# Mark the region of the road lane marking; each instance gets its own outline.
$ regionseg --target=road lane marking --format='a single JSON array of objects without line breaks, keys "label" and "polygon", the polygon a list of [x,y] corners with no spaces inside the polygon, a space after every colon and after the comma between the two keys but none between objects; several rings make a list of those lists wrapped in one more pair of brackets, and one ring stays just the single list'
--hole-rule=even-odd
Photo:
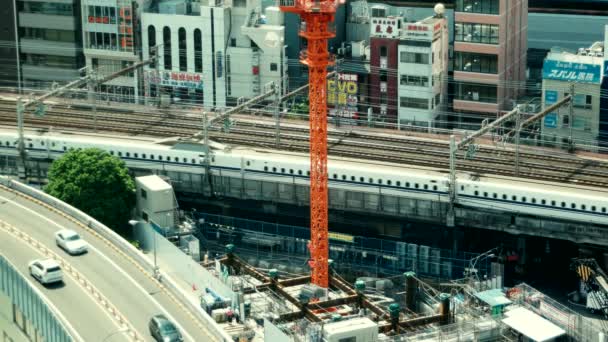
[{"label": "road lane marking", "polygon": [[[165,314],[179,328],[183,335],[192,341],[196,341],[179,323],[173,316],[169,314],[165,308],[157,302],[155,298],[148,292],[136,281],[131,277],[121,268],[114,262],[108,257],[96,248],[91,244],[88,246],[103,258],[115,268],[126,278],[130,280],[132,284],[136,287],[155,304],[157,308],[161,310],[163,314]],[[0,195],[0,198],[8,203],[12,204],[37,216],[55,226],[61,229],[68,229],[67,227],[63,226],[43,215],[15,201]]]},{"label": "road lane marking", "polygon": [[[105,298],[101,292],[97,289],[82,275],[63,258],[53,251],[48,247],[18,228],[0,219],[0,226],[3,230],[26,243],[32,249],[45,257],[49,257],[55,260],[61,265],[64,272],[73,279],[73,281],[81,287],[85,293],[89,295],[95,304],[99,306],[102,312],[106,313],[109,317],[111,321],[115,323],[117,328],[121,328],[125,326],[131,334],[132,340],[137,341],[144,341],[139,335],[141,335],[127,319],[113,305],[110,301]],[[101,300],[95,301],[96,298]]]}]

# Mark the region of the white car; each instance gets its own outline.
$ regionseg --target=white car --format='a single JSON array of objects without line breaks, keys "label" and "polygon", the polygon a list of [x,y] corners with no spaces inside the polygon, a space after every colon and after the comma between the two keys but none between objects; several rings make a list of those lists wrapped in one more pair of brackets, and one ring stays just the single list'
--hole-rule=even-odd
[{"label": "white car", "polygon": [[35,278],[42,284],[48,284],[63,281],[63,273],[59,264],[55,260],[51,259],[39,259],[31,261],[28,265],[29,271],[31,275]]},{"label": "white car", "polygon": [[64,229],[59,231],[55,233],[55,238],[57,246],[63,249],[67,252],[72,255],[84,253],[88,251],[88,246],[86,242],[75,232],[71,230]]}]

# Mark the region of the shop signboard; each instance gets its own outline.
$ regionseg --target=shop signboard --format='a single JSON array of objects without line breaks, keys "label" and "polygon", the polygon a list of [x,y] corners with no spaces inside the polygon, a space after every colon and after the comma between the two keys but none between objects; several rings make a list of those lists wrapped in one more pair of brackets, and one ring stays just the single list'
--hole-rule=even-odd
[{"label": "shop signboard", "polygon": [[[557,126],[557,113],[553,112],[547,114],[544,119],[544,123],[545,127],[550,128],[556,128]],[[549,106],[557,102],[557,99],[558,95],[557,91],[551,90],[546,90],[545,93],[545,106]]]},{"label": "shop signboard", "polygon": [[601,66],[594,64],[577,63],[571,62],[565,62],[553,60],[545,60],[543,67],[543,79],[571,82],[588,83],[599,83],[601,75]]},{"label": "shop signboard", "polygon": [[[203,82],[201,74],[194,73],[178,72],[164,71],[160,71],[160,85],[170,87],[185,88],[197,90],[203,90]],[[158,77],[155,77],[155,72],[150,72],[148,77],[150,78],[150,82],[158,85],[159,81]]]}]

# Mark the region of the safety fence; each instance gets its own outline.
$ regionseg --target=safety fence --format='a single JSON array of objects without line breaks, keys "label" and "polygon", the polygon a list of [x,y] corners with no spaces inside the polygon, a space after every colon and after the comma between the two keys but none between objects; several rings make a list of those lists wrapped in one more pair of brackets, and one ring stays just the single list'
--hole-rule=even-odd
[{"label": "safety fence", "polygon": [[[421,276],[435,278],[441,280],[449,280],[462,278],[471,261],[480,255],[475,253],[459,252],[399,241],[330,232],[330,257],[334,262],[333,267],[345,271],[358,271],[365,270],[369,273],[379,275],[392,275],[412,270]],[[309,228],[203,213],[198,212],[197,219],[201,222],[199,232],[206,241],[213,241],[219,244],[232,243],[236,245],[241,254],[245,251],[250,255],[258,259],[281,259],[294,261],[309,257],[308,244],[310,237]],[[478,274],[490,276],[491,263],[490,259],[479,258],[475,265]]]}]

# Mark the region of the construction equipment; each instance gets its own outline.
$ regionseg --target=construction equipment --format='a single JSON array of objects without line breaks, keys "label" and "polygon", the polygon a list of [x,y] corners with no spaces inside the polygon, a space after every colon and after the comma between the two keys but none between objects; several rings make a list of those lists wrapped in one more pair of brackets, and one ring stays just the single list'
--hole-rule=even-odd
[{"label": "construction equipment", "polygon": [[333,63],[333,59],[328,50],[328,39],[335,37],[335,29],[329,25],[334,21],[336,9],[345,0],[280,0],[280,11],[293,13],[299,15],[302,22],[299,35],[307,40],[307,50],[301,53],[301,62],[309,67],[309,97],[310,151],[310,185],[311,241],[309,246],[311,257],[309,264],[311,268],[311,282],[323,288],[328,288],[328,210],[327,137],[327,67]]},{"label": "construction equipment", "polygon": [[587,296],[586,305],[588,310],[592,312],[600,312],[604,314],[604,316],[608,317],[608,277],[600,267],[594,258],[589,258],[585,259],[581,258],[576,258],[572,260],[571,269],[575,271],[579,277]]}]

